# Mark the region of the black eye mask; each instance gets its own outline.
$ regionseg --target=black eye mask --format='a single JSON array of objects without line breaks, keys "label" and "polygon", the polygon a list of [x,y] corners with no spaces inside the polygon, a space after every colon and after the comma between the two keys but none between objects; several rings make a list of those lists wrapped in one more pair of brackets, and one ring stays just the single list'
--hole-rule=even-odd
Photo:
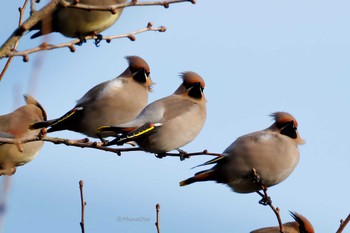
[{"label": "black eye mask", "polygon": [[281,134],[282,134],[289,137],[293,139],[296,139],[297,137],[297,129],[294,125],[294,121],[293,120],[289,122],[280,123],[276,123],[277,128],[280,129],[281,129]]}]

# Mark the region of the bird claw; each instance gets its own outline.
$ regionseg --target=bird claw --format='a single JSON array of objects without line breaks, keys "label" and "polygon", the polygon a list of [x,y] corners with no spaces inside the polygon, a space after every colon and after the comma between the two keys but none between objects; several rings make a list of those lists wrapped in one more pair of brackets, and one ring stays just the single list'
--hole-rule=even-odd
[{"label": "bird claw", "polygon": [[179,151],[180,161],[186,160],[184,159],[189,158],[188,153],[185,151],[181,149],[177,149],[178,153]]},{"label": "bird claw", "polygon": [[254,184],[258,183],[261,184],[262,182],[262,181],[259,175],[257,174],[256,169],[253,168],[251,172],[248,176],[248,177],[252,182]]},{"label": "bird claw", "polygon": [[79,43],[78,41],[77,45],[80,46],[88,41],[86,39],[84,36],[79,36]]},{"label": "bird claw", "polygon": [[96,135],[101,141],[103,146],[108,146],[106,145],[110,142],[109,141],[103,138],[101,133],[96,133]]},{"label": "bird claw", "polygon": [[15,174],[16,172],[16,167],[12,167],[14,168],[2,169],[0,169],[0,176],[11,176]]},{"label": "bird claw", "polygon": [[265,206],[273,204],[272,203],[272,201],[270,197],[268,196],[264,196],[259,202],[259,204],[264,205]]},{"label": "bird claw", "polygon": [[99,47],[100,46],[100,42],[103,40],[103,36],[101,34],[97,34],[96,37],[98,38],[96,38],[94,43],[96,47]]},{"label": "bird claw", "polygon": [[162,159],[162,158],[166,157],[165,153],[157,153],[159,154],[155,154],[156,158]]}]

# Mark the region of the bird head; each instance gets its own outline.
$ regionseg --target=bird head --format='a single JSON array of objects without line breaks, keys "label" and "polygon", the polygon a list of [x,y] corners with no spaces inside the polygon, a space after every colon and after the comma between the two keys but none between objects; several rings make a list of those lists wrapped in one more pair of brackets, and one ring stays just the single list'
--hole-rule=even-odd
[{"label": "bird head", "polygon": [[142,85],[143,85],[148,88],[149,92],[150,91],[152,90],[151,86],[155,84],[151,79],[150,74],[150,68],[146,61],[140,57],[136,56],[127,56],[126,58],[128,62],[129,66],[128,67],[124,72],[123,74],[127,75],[131,75],[134,80]]},{"label": "bird head", "polygon": [[175,94],[185,94],[185,93],[190,97],[196,99],[201,99],[205,100],[205,99],[203,91],[205,87],[205,83],[203,79],[197,73],[193,72],[183,72],[181,75],[183,82],[175,92]]},{"label": "bird head", "polygon": [[275,121],[273,125],[269,128],[275,131],[279,131],[282,134],[296,141],[297,144],[302,144],[305,142],[304,141],[300,136],[297,129],[298,127],[298,123],[296,119],[290,114],[286,112],[276,112],[270,115],[275,119]]}]

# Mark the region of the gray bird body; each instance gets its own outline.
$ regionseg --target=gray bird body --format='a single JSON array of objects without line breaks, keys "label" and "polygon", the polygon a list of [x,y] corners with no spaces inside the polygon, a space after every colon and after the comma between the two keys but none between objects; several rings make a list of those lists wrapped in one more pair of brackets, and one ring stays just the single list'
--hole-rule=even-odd
[{"label": "gray bird body", "polygon": [[[81,133],[91,137],[97,137],[96,131],[100,126],[108,124],[115,125],[126,123],[136,117],[148,103],[148,95],[151,90],[151,86],[153,83],[149,77],[150,69],[148,65],[142,58],[135,56],[130,56],[126,57],[130,66],[119,76],[111,80],[99,84],[92,88],[78,100],[75,107],[60,118],[33,125],[32,128],[36,128],[49,127],[48,132],[64,130],[69,130]],[[104,134],[103,137],[108,136],[108,134]]]},{"label": "gray bird body", "polygon": [[[300,137],[297,130],[297,122],[294,117],[288,113],[282,112],[277,112],[272,115],[276,120],[269,128],[242,136],[235,140],[223,153],[224,156],[209,161],[201,165],[217,164],[209,170],[203,171],[188,179],[180,182],[180,186],[184,186],[196,182],[213,180],[219,183],[227,184],[234,191],[240,193],[248,193],[262,190],[261,183],[266,187],[270,187],[283,181],[291,174],[298,163],[299,159],[299,152],[298,145],[305,143]],[[254,182],[253,174],[254,169],[259,178],[260,182]]]},{"label": "gray bird body", "polygon": [[[128,77],[118,77],[118,78],[102,83],[98,85],[86,93],[81,99],[77,101],[75,108],[82,107],[84,112],[81,118],[74,118],[76,119],[74,123],[70,124],[72,130],[79,132],[81,128],[87,136],[96,137],[96,129],[101,126],[106,124],[111,125],[116,125],[124,123],[136,117],[139,112],[148,104],[148,88],[139,84]],[[94,95],[94,99],[90,97]]]},{"label": "gray bird body", "polygon": [[259,188],[257,184],[253,184],[251,180],[247,176],[252,170],[253,167],[259,176],[263,178],[263,183],[268,187],[278,184],[287,178],[292,172],[298,163],[299,159],[299,151],[296,142],[291,140],[287,136],[268,130],[264,130],[240,137],[227,148],[223,153],[228,158],[226,163],[219,164],[214,169],[218,168],[224,174],[228,180],[228,184],[235,192],[246,193],[257,191]]},{"label": "gray bird body", "polygon": [[[1,137],[17,139],[21,139],[30,137],[35,136],[39,134],[40,130],[30,130],[29,126],[34,123],[39,122],[46,120],[46,114],[44,110],[39,103],[38,103],[31,97],[27,95],[26,100],[27,104],[17,109],[13,112],[5,115],[0,115],[0,133]],[[3,169],[13,168],[14,167],[23,165],[29,162],[34,159],[39,152],[44,142],[42,141],[37,141],[35,142],[26,143],[22,145],[10,144],[0,144],[0,168]]]},{"label": "gray bird body", "polygon": [[[93,34],[97,34],[105,30],[114,24],[120,16],[122,12],[123,8],[120,8],[116,10],[115,14],[113,14],[109,11],[98,11],[94,10],[90,11],[81,9],[59,7],[52,15],[48,16],[41,22],[34,26],[31,30],[40,30],[31,37],[34,38],[46,34],[53,32],[59,32],[65,36],[75,38],[80,38],[89,35]],[[126,0],[80,0],[80,3],[83,4],[95,6],[107,6],[116,4],[126,2]],[[73,2],[73,0],[68,0],[68,2]]]},{"label": "gray bird body", "polygon": [[[182,74],[183,82],[175,92],[171,95],[156,101],[146,106],[138,116],[133,120],[124,124],[113,126],[104,126],[99,129],[100,132],[105,132],[124,133],[125,131],[133,135],[126,134],[120,137],[107,144],[108,145],[116,144],[120,145],[124,143],[128,141],[134,141],[144,150],[152,153],[161,154],[175,149],[179,149],[190,142],[196,137],[203,127],[206,119],[206,100],[203,91],[205,84],[203,79],[197,74],[193,72],[186,72]],[[143,125],[159,125],[154,129],[148,128],[144,130]],[[123,140],[121,144],[117,144]],[[134,131],[137,131],[135,135]]]},{"label": "gray bird body", "polygon": [[178,149],[192,141],[198,134],[201,130],[205,122],[206,116],[206,108],[205,104],[199,104],[198,102],[183,95],[172,94],[173,95],[160,99],[148,105],[135,120],[123,125],[118,125],[121,127],[137,127],[147,123],[161,123],[162,125],[155,133],[137,140],[138,145],[146,151],[153,153],[162,153],[176,149]]}]

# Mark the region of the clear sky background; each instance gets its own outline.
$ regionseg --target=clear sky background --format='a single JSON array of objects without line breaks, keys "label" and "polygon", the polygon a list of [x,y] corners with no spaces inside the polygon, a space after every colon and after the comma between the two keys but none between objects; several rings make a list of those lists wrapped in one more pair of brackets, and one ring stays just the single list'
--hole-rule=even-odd
[{"label": "clear sky background", "polygon": [[[151,32],[138,35],[135,43],[125,39],[115,40],[108,44],[103,41],[97,49],[91,41],[76,49],[76,53],[70,53],[68,49],[62,49],[29,55],[30,62],[24,64],[21,58],[15,58],[0,85],[0,114],[7,113],[24,104],[22,95],[28,93],[38,99],[47,111],[49,118],[59,117],[74,106],[76,101],[88,90],[95,85],[119,75],[127,66],[125,55],[137,55],[143,57],[150,65],[152,78],[157,84],[150,96],[150,102],[172,93],[180,85],[179,73],[185,71],[196,71],[206,80],[207,121],[199,136],[183,149],[190,152],[207,149],[211,152],[221,152],[240,135],[268,127],[273,122],[268,114],[278,111],[287,111],[294,115],[299,122],[299,133],[307,143],[300,147],[301,157],[298,167],[286,181],[269,189],[274,203],[280,208],[283,222],[291,221],[288,210],[296,211],[307,217],[313,224],[317,232],[335,232],[339,225],[339,221],[350,213],[349,194],[349,176],[350,156],[349,152],[350,46],[350,2],[342,0],[244,1],[229,0],[219,1],[198,0],[197,4],[184,3],[172,5],[167,10],[159,6],[147,7],[134,7],[125,9],[119,21],[103,34],[112,35],[129,32],[145,26],[151,20],[155,26],[164,25],[169,29],[165,33]],[[151,154],[139,152],[125,153],[120,157],[108,152],[57,145],[46,143],[38,157],[26,166],[20,167],[11,179],[3,232],[7,233],[26,232],[80,232],[80,202],[78,180],[84,180],[87,205],[85,215],[86,232],[122,233],[133,232],[155,232],[155,203],[161,203],[161,230],[168,233],[187,232],[247,232],[260,227],[278,225],[273,212],[268,208],[258,204],[259,198],[257,194],[235,194],[226,186],[212,182],[200,183],[185,187],[179,187],[178,182],[191,176],[202,168],[190,169],[194,166],[208,160],[211,156],[200,156],[182,161],[172,157],[157,159]],[[0,9],[1,24],[0,41],[4,42],[17,25],[18,17],[17,9],[23,1],[5,1]],[[19,50],[39,45],[43,39],[30,40],[27,34],[20,42]],[[64,131],[49,135],[74,139],[85,138],[80,134]],[[68,40],[59,34],[52,34],[44,40],[53,43],[63,42]],[[119,221],[123,217],[145,219],[139,222]],[[4,65],[6,59],[1,59],[0,66]],[[344,232],[350,232],[349,226]]]}]

